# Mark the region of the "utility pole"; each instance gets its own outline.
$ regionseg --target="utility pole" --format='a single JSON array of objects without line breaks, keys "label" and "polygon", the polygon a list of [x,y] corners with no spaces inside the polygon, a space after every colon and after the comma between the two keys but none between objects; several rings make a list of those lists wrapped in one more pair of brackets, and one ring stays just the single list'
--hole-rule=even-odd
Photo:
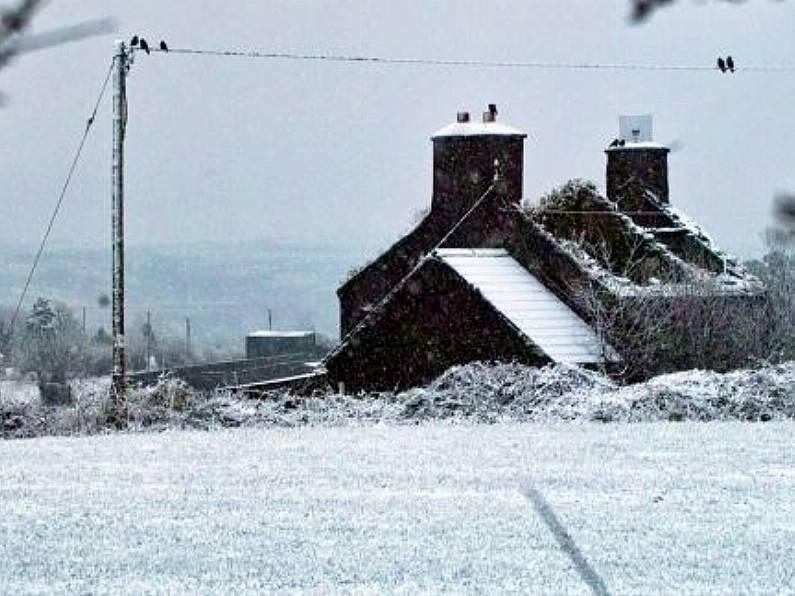
[{"label": "utility pole", "polygon": [[272,329],[272,311],[269,307],[267,310],[268,314],[268,330],[271,331]]},{"label": "utility pole", "polygon": [[113,68],[113,94],[112,199],[112,241],[113,263],[112,314],[112,371],[111,398],[112,410],[111,417],[116,427],[124,428],[127,422],[124,308],[124,247],[123,224],[123,155],[126,119],[126,78],[130,57],[124,41],[116,41],[114,45]]},{"label": "utility pole", "polygon": [[186,337],[185,341],[186,351],[186,362],[189,362],[191,353],[191,322],[189,317],[186,317],[185,322],[185,329]]},{"label": "utility pole", "polygon": [[147,332],[146,337],[147,352],[146,355],[146,370],[150,371],[152,341],[151,310],[147,310],[147,319],[146,328]]}]

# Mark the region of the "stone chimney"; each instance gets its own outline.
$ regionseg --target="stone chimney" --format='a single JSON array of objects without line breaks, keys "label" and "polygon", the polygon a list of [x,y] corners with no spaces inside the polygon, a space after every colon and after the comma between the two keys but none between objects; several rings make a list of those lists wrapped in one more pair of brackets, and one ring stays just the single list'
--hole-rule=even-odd
[{"label": "stone chimney", "polygon": [[499,160],[500,182],[496,191],[506,200],[519,204],[522,196],[523,145],[526,134],[497,121],[497,105],[491,104],[480,120],[473,121],[468,112],[458,112],[457,121],[439,130],[431,137],[433,144],[433,182],[432,215],[453,218],[462,214],[477,200],[493,181],[495,159]]},{"label": "stone chimney", "polygon": [[607,197],[618,204],[624,210],[633,210],[642,209],[646,201],[650,200],[665,204],[669,203],[668,168],[667,160],[669,149],[652,141],[652,115],[641,116],[619,116],[619,136],[605,151],[607,155],[606,184]]}]

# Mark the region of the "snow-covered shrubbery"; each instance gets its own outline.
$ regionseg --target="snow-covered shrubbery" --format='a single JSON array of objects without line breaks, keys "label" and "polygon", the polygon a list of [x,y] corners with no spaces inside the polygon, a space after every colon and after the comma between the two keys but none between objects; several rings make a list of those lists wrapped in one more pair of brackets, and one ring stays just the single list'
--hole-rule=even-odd
[{"label": "snow-covered shrubbery", "polygon": [[[130,390],[128,402],[130,430],[192,428],[206,429],[227,427],[373,424],[377,423],[408,424],[439,420],[462,422],[530,421],[537,422],[579,421],[636,422],[667,420],[731,420],[762,421],[795,417],[795,361],[779,365],[724,373],[689,371],[656,377],[644,383],[620,387],[602,374],[567,365],[553,365],[538,369],[515,364],[493,364],[475,363],[451,368],[430,385],[402,392],[350,396],[319,392],[306,398],[281,391],[273,392],[256,401],[225,393],[209,394],[193,391],[178,379],[162,379],[156,386]],[[0,437],[16,438],[55,434],[89,434],[108,432],[108,380],[74,383],[73,388],[74,402],[68,406],[48,407],[31,397],[0,398]]]}]

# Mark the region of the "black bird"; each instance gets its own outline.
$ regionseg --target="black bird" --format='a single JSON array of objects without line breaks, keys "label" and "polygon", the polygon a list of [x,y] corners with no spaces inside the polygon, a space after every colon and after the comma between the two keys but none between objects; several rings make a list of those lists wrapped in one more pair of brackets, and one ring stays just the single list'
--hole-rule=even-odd
[{"label": "black bird", "polygon": [[498,113],[496,104],[488,104],[488,109],[491,114],[495,116],[498,114],[496,113]]},{"label": "black bird", "polygon": [[726,60],[726,64],[728,68],[732,73],[735,72],[735,65],[732,56],[728,56]]},{"label": "black bird", "polygon": [[618,146],[622,147],[625,146],[626,141],[623,139],[622,139],[618,141]]},{"label": "black bird", "polygon": [[159,46],[161,51],[166,52],[170,51],[165,41],[161,40]]},{"label": "black bird", "polygon": [[148,44],[146,40],[142,38],[141,37],[139,44],[141,49],[147,53],[148,56],[150,53],[150,49]]},{"label": "black bird", "polygon": [[717,65],[719,69],[722,73],[725,73],[727,69],[726,64],[723,58],[722,57],[718,57],[717,61]]},{"label": "black bird", "polygon": [[619,141],[618,139],[614,139],[610,144],[609,147],[616,147],[619,145]]},{"label": "black bird", "polygon": [[130,42],[130,46],[133,47],[137,47],[139,43],[139,39],[138,35],[134,35],[131,40]]}]

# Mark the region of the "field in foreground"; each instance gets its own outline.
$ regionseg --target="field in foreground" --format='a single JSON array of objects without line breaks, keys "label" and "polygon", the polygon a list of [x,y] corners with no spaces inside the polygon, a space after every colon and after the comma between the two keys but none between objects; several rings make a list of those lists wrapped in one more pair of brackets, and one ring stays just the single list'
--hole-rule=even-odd
[{"label": "field in foreground", "polygon": [[795,450],[791,449],[795,422],[687,424],[500,424],[279,428],[40,439],[0,443],[0,504],[0,593],[256,593],[293,590],[320,593],[446,592],[529,593],[789,593],[795,584]]}]

